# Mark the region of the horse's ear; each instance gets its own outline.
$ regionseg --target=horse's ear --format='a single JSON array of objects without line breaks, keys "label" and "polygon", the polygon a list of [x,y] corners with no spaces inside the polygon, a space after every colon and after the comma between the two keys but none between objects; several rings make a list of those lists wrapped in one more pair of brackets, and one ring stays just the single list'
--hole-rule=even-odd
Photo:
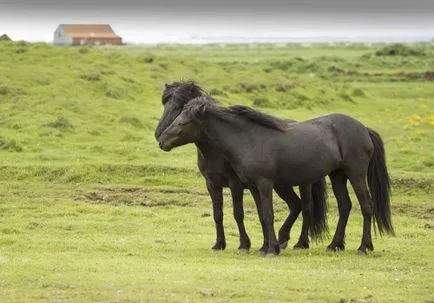
[{"label": "horse's ear", "polygon": [[197,117],[197,118],[203,115],[206,111],[208,104],[204,103],[200,104],[195,104],[192,108],[191,106],[190,113],[194,116],[192,117]]},{"label": "horse's ear", "polygon": [[206,112],[210,104],[208,103],[204,103],[200,104],[197,108],[197,113],[200,115],[204,115]]},{"label": "horse's ear", "polygon": [[208,107],[208,105],[209,104],[205,103],[201,105],[200,112],[202,115],[205,114],[206,111]]}]

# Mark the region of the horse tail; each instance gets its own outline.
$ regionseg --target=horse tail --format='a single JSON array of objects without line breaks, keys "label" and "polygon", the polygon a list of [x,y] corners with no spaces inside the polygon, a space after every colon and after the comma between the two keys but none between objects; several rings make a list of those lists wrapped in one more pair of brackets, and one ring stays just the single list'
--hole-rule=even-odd
[{"label": "horse tail", "polygon": [[374,222],[377,223],[380,234],[386,233],[388,234],[395,235],[394,229],[392,224],[390,206],[390,180],[386,165],[385,156],[384,144],[380,135],[374,130],[367,128],[373,144],[374,148],[373,154],[369,162],[367,179],[369,188],[374,206]]},{"label": "horse tail", "polygon": [[319,181],[312,184],[312,188],[313,208],[311,214],[310,227],[309,227],[311,238],[314,240],[322,240],[329,232],[327,220],[327,212],[328,208],[327,197],[326,182],[324,178]]}]

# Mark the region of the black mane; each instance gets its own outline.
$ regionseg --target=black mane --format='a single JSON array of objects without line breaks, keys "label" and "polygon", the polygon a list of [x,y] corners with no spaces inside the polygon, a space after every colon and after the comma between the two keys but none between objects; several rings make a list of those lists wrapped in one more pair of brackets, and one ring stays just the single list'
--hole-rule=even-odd
[{"label": "black mane", "polygon": [[232,112],[240,116],[242,116],[248,119],[264,126],[269,127],[281,131],[287,131],[288,122],[284,120],[278,118],[258,111],[246,106],[240,105],[236,105],[227,108]]},{"label": "black mane", "polygon": [[258,111],[248,107],[240,105],[237,105],[226,108],[217,105],[217,103],[211,96],[203,95],[192,99],[185,105],[184,109],[189,111],[190,116],[197,121],[200,120],[199,118],[204,112],[209,111],[216,115],[218,117],[223,120],[227,120],[230,114],[234,114],[238,116],[247,118],[249,120],[259,124],[263,126],[267,127],[281,131],[287,131],[288,122],[286,121]]},{"label": "black mane", "polygon": [[181,105],[179,106],[184,106],[188,101],[192,99],[200,96],[207,95],[207,92],[198,85],[193,81],[175,81],[169,84],[165,84],[165,88],[162,95],[162,104],[165,105],[169,100],[173,100]]}]

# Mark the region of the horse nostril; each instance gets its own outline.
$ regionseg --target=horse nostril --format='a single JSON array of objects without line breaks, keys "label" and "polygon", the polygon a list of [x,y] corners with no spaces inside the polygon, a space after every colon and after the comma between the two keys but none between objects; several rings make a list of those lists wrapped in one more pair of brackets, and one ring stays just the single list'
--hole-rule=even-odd
[{"label": "horse nostril", "polygon": [[161,134],[161,132],[160,131],[156,131],[154,135],[156,140],[158,141]]}]

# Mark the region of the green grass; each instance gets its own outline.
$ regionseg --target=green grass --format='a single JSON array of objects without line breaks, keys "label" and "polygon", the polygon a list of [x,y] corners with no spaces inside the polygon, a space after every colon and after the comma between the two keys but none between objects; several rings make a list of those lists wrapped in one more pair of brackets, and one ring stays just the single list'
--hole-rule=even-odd
[{"label": "green grass", "polygon": [[[45,301],[104,302],[230,301],[333,302],[430,302],[434,300],[434,212],[434,86],[427,73],[434,68],[433,44],[398,46],[376,45],[244,45],[88,47],[69,48],[40,44],[0,42],[0,302]],[[195,79],[224,105],[245,104],[282,117],[301,120],[332,112],[347,113],[380,133],[384,140],[393,187],[392,206],[396,237],[374,237],[375,253],[359,257],[355,253],[361,238],[362,217],[352,191],[353,208],[347,231],[347,251],[335,254],[325,253],[326,243],[313,243],[308,251],[285,250],[278,258],[263,258],[256,251],[262,243],[260,227],[251,197],[245,196],[246,226],[254,246],[249,254],[239,254],[237,229],[229,202],[225,203],[225,224],[228,248],[216,254],[210,251],[215,236],[211,205],[202,179],[198,173],[194,146],[185,146],[164,154],[159,148],[152,134],[162,112],[161,95],[164,83],[180,79]],[[276,198],[276,227],[280,226],[287,212],[285,204]],[[337,220],[336,201],[331,196],[329,222],[333,233]],[[291,245],[295,244],[302,223],[298,220],[292,232]],[[225,190],[225,202],[230,200],[229,192]]]}]

